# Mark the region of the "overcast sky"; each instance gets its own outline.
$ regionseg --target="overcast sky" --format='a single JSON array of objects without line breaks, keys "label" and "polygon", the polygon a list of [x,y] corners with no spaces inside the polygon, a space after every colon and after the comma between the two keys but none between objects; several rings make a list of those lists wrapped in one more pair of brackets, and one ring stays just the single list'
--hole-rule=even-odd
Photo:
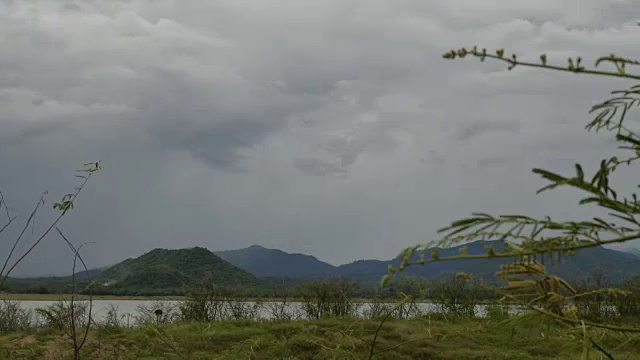
[{"label": "overcast sky", "polygon": [[[108,265],[159,247],[172,248],[204,246],[215,251],[256,245],[309,254],[336,265],[364,258],[390,258],[407,246],[435,239],[439,228],[474,211],[556,216],[571,220],[591,213],[578,207],[576,194],[565,190],[536,196],[534,191],[544,183],[529,171],[535,166],[570,173],[575,160],[585,163],[587,171],[616,148],[608,135],[584,132],[591,104],[606,99],[610,90],[629,87],[633,82],[523,69],[508,72],[503,64],[473,60],[445,61],[440,55],[451,48],[476,45],[493,49],[502,47],[533,59],[545,51],[551,61],[565,64],[567,56],[582,55],[589,65],[598,56],[613,53],[640,58],[640,8],[635,0],[508,0],[355,0],[211,0],[0,1],[0,186],[23,222],[43,190],[48,190],[48,207],[36,224],[40,229],[52,213],[50,204],[78,184],[72,173],[86,161],[104,160],[104,167],[79,198],[61,227],[73,242],[95,241],[83,251],[90,266]],[[59,238],[51,235],[15,273],[19,275],[70,273],[70,253]],[[18,225],[0,248],[4,254]]]}]

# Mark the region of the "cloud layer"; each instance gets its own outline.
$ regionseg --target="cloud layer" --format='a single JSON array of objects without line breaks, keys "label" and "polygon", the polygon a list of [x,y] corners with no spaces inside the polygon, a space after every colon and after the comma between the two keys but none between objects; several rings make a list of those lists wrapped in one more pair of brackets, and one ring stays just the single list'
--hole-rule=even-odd
[{"label": "cloud layer", "polygon": [[[309,1],[106,1],[0,1],[0,183],[11,205],[24,217],[45,188],[54,200],[74,187],[72,171],[86,161],[102,159],[106,164],[62,227],[76,242],[95,241],[87,250],[87,260],[98,267],[159,247],[206,246],[215,250],[257,245],[313,254],[332,263],[393,256],[403,247],[434,239],[438,228],[473,211],[520,212],[573,218],[590,213],[577,207],[574,192],[534,196],[540,181],[529,173],[532,166],[563,170],[580,160],[591,167],[615,149],[606,136],[582,132],[590,105],[629,83],[524,69],[509,71],[500,64],[470,60],[447,62],[439,56],[450,48],[476,45],[493,49],[503,47],[533,59],[545,51],[552,61],[564,63],[567,56],[581,55],[587,62],[610,53],[639,57],[638,45],[640,9],[630,0],[510,1],[508,5],[489,0]],[[25,274],[68,272],[68,255],[58,238],[51,237],[18,272]]]}]

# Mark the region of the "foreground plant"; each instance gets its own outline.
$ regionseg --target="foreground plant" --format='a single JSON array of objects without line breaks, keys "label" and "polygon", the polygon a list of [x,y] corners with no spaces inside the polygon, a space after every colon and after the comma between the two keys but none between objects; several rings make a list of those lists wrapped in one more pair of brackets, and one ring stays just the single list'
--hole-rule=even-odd
[{"label": "foreground plant", "polygon": [[[45,204],[45,195],[49,192],[46,192],[41,196],[32,212],[30,213],[19,234],[13,242],[12,248],[6,257],[1,269],[0,270],[0,290],[2,288],[12,271],[43,241],[68,213],[68,212],[74,208],[75,201],[88,182],[95,173],[102,168],[102,163],[99,161],[84,164],[84,168],[76,171],[76,177],[83,179],[79,186],[74,187],[74,192],[64,195],[60,202],[53,203],[52,207],[60,212],[46,228],[28,248],[14,260],[15,253],[18,246],[24,238],[25,234],[30,227],[34,227],[36,216],[40,210]],[[0,210],[6,217],[6,222],[0,228],[0,236],[18,217],[10,214],[10,208],[7,204],[4,194],[0,191]]]},{"label": "foreground plant", "polygon": [[[563,175],[537,168],[532,171],[549,182],[538,193],[562,187],[571,187],[586,194],[579,204],[605,209],[609,215],[605,218],[595,217],[591,219],[562,221],[549,218],[536,218],[524,215],[493,215],[477,212],[468,217],[457,221],[438,231],[443,234],[443,239],[404,250],[403,260],[398,268],[390,268],[390,274],[383,279],[383,286],[387,284],[397,272],[410,265],[439,261],[504,258],[513,262],[504,265],[496,275],[502,277],[508,285],[501,289],[505,299],[524,305],[531,311],[526,317],[542,315],[570,326],[579,327],[585,345],[582,356],[587,359],[590,349],[595,348],[608,358],[613,359],[612,355],[597,344],[589,332],[596,328],[621,332],[640,333],[640,327],[627,327],[581,319],[573,303],[576,298],[602,293],[614,296],[625,296],[625,291],[606,288],[579,293],[567,281],[547,272],[545,262],[559,261],[563,256],[575,254],[578,250],[640,239],[640,223],[636,218],[640,213],[640,203],[635,192],[625,195],[611,187],[610,176],[623,165],[632,166],[640,157],[640,134],[624,122],[629,111],[640,105],[640,85],[635,85],[626,89],[613,91],[613,97],[592,107],[591,112],[596,117],[586,125],[586,130],[605,130],[612,133],[625,155],[602,159],[598,171],[588,177],[580,164],[575,164],[574,175]],[[508,64],[508,71],[520,66],[588,75],[595,75],[626,79],[640,80],[640,75],[628,72],[628,67],[640,65],[639,61],[613,55],[605,56],[596,60],[593,68],[584,67],[581,57],[569,58],[566,66],[548,64],[546,54],[540,55],[538,62],[521,61],[515,54],[508,56],[502,48],[492,53],[475,47],[448,51],[443,56],[446,60],[470,57],[502,61]],[[497,240],[507,245],[499,250],[491,246],[486,247],[486,253],[469,255],[464,247],[458,256],[441,257],[438,249],[476,240]],[[608,63],[615,65],[616,71],[599,70],[598,65]],[[419,252],[423,253],[419,261],[412,261],[413,256]],[[432,247],[432,253],[425,258],[424,252]],[[470,278],[467,274],[461,277]]]},{"label": "foreground plant", "polygon": [[[59,222],[74,208],[76,199],[94,174],[102,168],[102,163],[98,161],[84,164],[84,168],[76,171],[76,177],[82,179],[80,185],[74,187],[74,192],[65,194],[59,202],[53,203],[52,207],[59,212],[54,219],[28,248],[21,254],[14,259],[17,249],[29,227],[34,231],[36,216],[45,203],[44,197],[47,193],[43,194],[25,222],[19,234],[13,242],[12,248],[7,255],[0,271],[0,289],[2,289],[10,274],[51,232],[54,228],[63,239],[74,255],[72,274],[72,294],[69,306],[63,302],[51,307],[36,309],[37,313],[44,318],[47,323],[55,328],[70,329],[70,336],[74,351],[74,359],[79,360],[81,356],[81,350],[85,344],[92,321],[92,298],[90,294],[88,309],[74,302],[77,291],[76,284],[76,270],[78,259],[83,266],[86,274],[88,274],[88,267],[80,255],[80,250],[84,244],[76,247],[69,241],[58,227]],[[6,216],[6,222],[0,229],[0,236],[18,217],[10,214],[10,209],[2,192],[0,192],[0,209]],[[78,331],[79,327],[84,328],[82,337]],[[86,322],[82,323],[80,318],[86,318]]]}]

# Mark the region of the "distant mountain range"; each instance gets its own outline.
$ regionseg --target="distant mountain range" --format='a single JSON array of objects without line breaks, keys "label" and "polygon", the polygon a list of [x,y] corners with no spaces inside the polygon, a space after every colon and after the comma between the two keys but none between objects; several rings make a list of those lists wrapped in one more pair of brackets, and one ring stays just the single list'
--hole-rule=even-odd
[{"label": "distant mountain range", "polygon": [[[288,281],[295,284],[305,280],[334,276],[348,276],[364,284],[377,284],[388,271],[389,264],[397,268],[399,258],[384,260],[360,260],[338,266],[329,264],[309,255],[286,252],[255,245],[248,248],[213,252],[201,247],[174,250],[156,249],[136,258],[128,259],[103,270],[94,270],[76,275],[76,279],[93,279],[97,286],[93,288],[103,293],[178,294],[187,286],[195,285],[206,279],[220,285],[267,288],[275,282]],[[581,250],[574,256],[565,256],[560,263],[547,264],[550,272],[568,280],[582,280],[594,271],[602,270],[610,280],[617,281],[640,275],[640,251],[626,252],[597,247]],[[495,279],[494,275],[501,264],[510,262],[509,258],[508,259],[456,260],[435,262],[407,267],[400,276],[415,276],[432,279],[458,272],[470,273],[487,280]],[[70,282],[71,277],[46,277],[48,278],[10,279],[7,284],[18,286],[59,287]],[[488,244],[499,250],[504,246],[499,242],[473,242],[461,246],[439,250],[442,257],[458,255],[461,247],[466,247],[469,255],[483,254]],[[416,254],[413,260],[417,261],[420,256]]]},{"label": "distant mountain range", "polygon": [[[362,281],[378,281],[387,273],[389,264],[397,268],[400,258],[385,260],[360,260],[338,266],[334,266],[309,255],[292,254],[255,245],[244,249],[215,252],[223,259],[259,277],[267,276],[274,277],[299,277],[304,278],[343,275]],[[598,268],[606,270],[606,275],[613,280],[619,280],[640,274],[640,257],[626,252],[613,250],[601,247],[580,250],[575,256],[566,256],[558,263],[548,265],[549,271],[566,279],[583,279]],[[488,260],[455,260],[429,263],[424,265],[410,266],[404,270],[403,276],[417,276],[431,279],[457,272],[467,272],[486,279],[491,279],[502,264],[513,260],[507,259],[492,259]],[[498,250],[505,246],[498,242],[476,242],[440,250],[441,257],[458,255],[461,247],[466,247],[469,255],[486,253],[485,246],[492,245]],[[418,261],[420,255],[416,254],[412,260]],[[427,251],[426,258],[428,259],[431,251]]]}]

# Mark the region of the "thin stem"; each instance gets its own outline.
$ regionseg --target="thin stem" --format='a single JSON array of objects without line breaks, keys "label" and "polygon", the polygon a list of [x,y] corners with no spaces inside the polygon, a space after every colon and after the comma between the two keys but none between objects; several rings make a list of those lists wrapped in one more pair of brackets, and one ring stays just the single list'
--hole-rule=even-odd
[{"label": "thin stem", "polygon": [[370,351],[368,359],[371,360],[376,353],[374,352],[377,339],[378,336],[381,329],[384,324],[393,313],[394,312],[404,304],[408,301],[409,297],[406,297],[401,301],[393,308],[389,310],[381,320],[374,334],[373,340],[370,344]]},{"label": "thin stem", "polygon": [[608,352],[594,341],[593,339],[589,338],[590,343],[591,341],[592,346],[598,350],[608,358],[608,359],[613,360],[614,360],[614,357]]},{"label": "thin stem", "polygon": [[[0,228],[0,235],[7,228],[11,225],[11,224],[17,217],[18,216],[14,216],[12,217],[9,213],[9,208],[4,197],[4,195],[0,189],[0,207],[4,207],[7,219],[7,223]],[[0,272],[1,276],[2,272]]]},{"label": "thin stem", "polygon": [[[70,208],[68,207],[63,210],[55,220],[30,248],[10,267],[0,280],[0,288],[4,283],[9,275],[21,261],[29,255],[33,250],[49,233],[58,223],[64,216]],[[79,187],[77,187],[76,191],[71,197],[69,201],[73,202],[77,197],[89,180],[93,174],[92,172],[89,172],[82,183]],[[35,209],[30,218],[31,220],[35,213]],[[25,227],[20,236],[23,234],[26,229],[26,225]],[[7,263],[9,261],[7,258]],[[4,272],[4,266],[3,269]]]},{"label": "thin stem", "polygon": [[474,255],[464,255],[444,257],[422,261],[418,261],[408,262],[407,265],[421,265],[441,261],[448,261],[465,259],[470,260],[488,259],[497,258],[511,258],[532,255],[540,255],[557,252],[566,252],[595,247],[605,245],[630,241],[640,239],[640,234],[636,234],[611,240],[587,243],[576,245],[557,248],[546,250],[528,250],[515,253],[502,253]]},{"label": "thin stem", "polygon": [[[629,73],[586,69],[581,67],[577,67],[573,69],[567,67],[537,63],[517,60],[503,56],[499,56],[492,54],[475,51],[469,51],[466,53],[477,57],[494,59],[505,62],[511,65],[511,68],[515,67],[516,65],[551,70],[566,72],[586,74],[603,76],[624,78],[640,80],[640,75],[628,74]],[[451,54],[456,51],[453,51],[444,55],[445,56]]]},{"label": "thin stem", "polygon": [[82,340],[78,343],[74,311],[75,313],[74,303],[76,292],[76,279],[75,281],[77,260],[80,260],[85,270],[85,273],[88,277],[88,268],[80,253],[81,248],[85,245],[94,242],[86,242],[82,244],[77,248],[71,243],[57,226],[56,230],[74,253],[74,257],[72,273],[72,283],[71,306],[71,310],[72,316],[71,320],[72,324],[72,334],[74,345],[74,352],[76,360],[80,360],[80,352],[86,341],[91,324],[92,316],[92,293],[89,294],[89,313]]},{"label": "thin stem", "polygon": [[0,272],[0,276],[2,276],[2,279],[0,279],[0,287],[3,285],[4,281],[8,276],[10,271],[8,271],[5,275],[4,272],[14,252],[33,219],[38,210],[44,203],[44,196],[47,192],[45,192],[40,198],[37,204],[31,213],[20,233],[16,239],[11,250],[10,251],[6,259]]}]

